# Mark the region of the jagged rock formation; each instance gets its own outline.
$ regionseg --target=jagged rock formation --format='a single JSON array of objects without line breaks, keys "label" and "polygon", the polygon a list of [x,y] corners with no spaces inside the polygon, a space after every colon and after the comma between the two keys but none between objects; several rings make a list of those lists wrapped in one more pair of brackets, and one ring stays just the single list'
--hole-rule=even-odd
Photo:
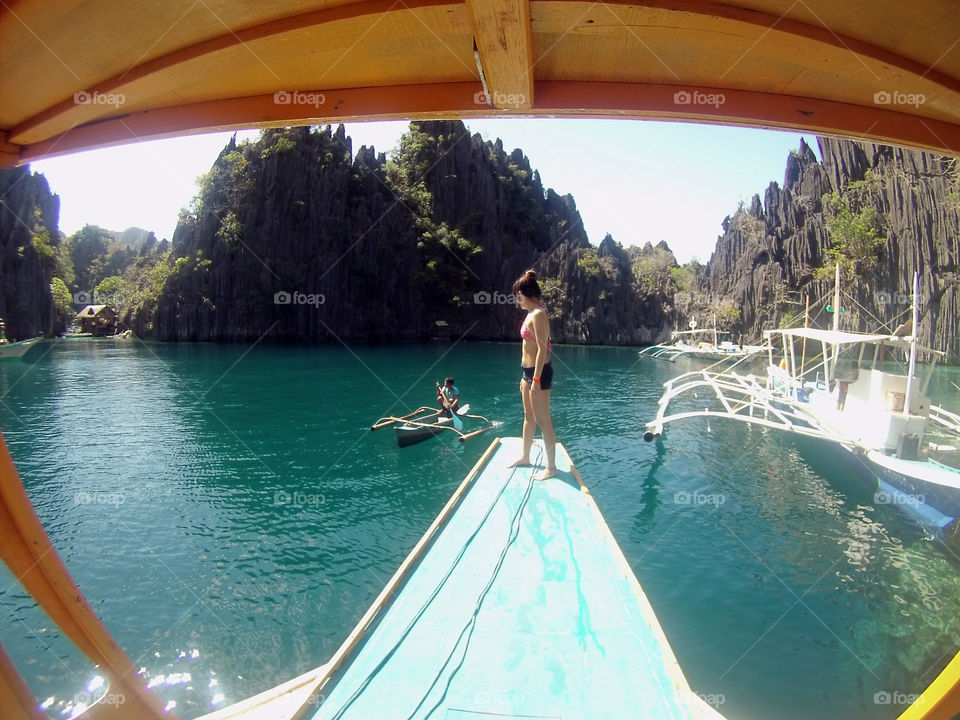
[{"label": "jagged rock formation", "polygon": [[500,142],[486,142],[456,121],[413,123],[391,160],[364,146],[355,154],[342,126],[335,131],[302,128],[267,131],[257,143],[226,146],[205,181],[192,212],[184,215],[173,237],[169,274],[158,296],[128,311],[124,321],[140,334],[179,340],[249,340],[253,339],[399,341],[431,337],[442,320],[453,338],[498,339],[515,337],[521,317],[510,298],[511,282],[530,266],[543,273],[555,341],[638,344],[666,334],[666,304],[657,292],[640,293],[632,275],[630,257],[610,237],[597,251],[590,247],[573,199],[545,188],[521,151],[505,152]]},{"label": "jagged rock formation", "polygon": [[53,298],[50,285],[54,267],[54,257],[59,238],[59,197],[51,193],[47,181],[42,175],[30,172],[28,166],[7,170],[0,170],[0,317],[6,322],[6,334],[9,339],[15,340],[52,333],[54,318]]},{"label": "jagged rock formation", "polygon": [[[771,182],[762,204],[756,195],[750,205],[727,218],[710,261],[698,278],[692,296],[699,301],[685,315],[704,314],[707,307],[725,304],[741,312],[730,328],[757,339],[765,328],[778,327],[786,315],[802,315],[804,294],[815,300],[831,295],[833,281],[816,277],[814,272],[825,264],[830,241],[823,205],[823,195],[836,192],[843,195],[853,182],[871,180],[863,191],[878,215],[884,240],[876,264],[852,277],[842,279],[843,288],[855,297],[842,318],[845,328],[863,330],[891,329],[904,319],[909,306],[913,274],[920,273],[920,297],[930,313],[921,325],[921,341],[950,355],[955,362],[960,354],[960,289],[956,288],[960,259],[960,213],[958,209],[958,174],[955,160],[887,146],[818,138],[823,163],[805,143],[788,157],[783,187]],[[681,313],[677,324],[684,323],[687,317]]]}]

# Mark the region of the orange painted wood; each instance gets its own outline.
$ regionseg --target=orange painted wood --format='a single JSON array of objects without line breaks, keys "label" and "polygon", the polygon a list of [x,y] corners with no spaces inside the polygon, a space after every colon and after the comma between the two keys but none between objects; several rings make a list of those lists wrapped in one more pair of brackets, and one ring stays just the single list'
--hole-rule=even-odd
[{"label": "orange painted wood", "polygon": [[137,669],[102,624],[70,576],[49,539],[26,494],[4,440],[0,432],[0,556],[21,584],[65,634],[103,673],[109,684],[109,692],[115,697],[123,697],[122,704],[96,705],[86,717],[155,719],[176,717],[163,711],[164,703],[161,698],[147,688],[144,680],[135,674]]},{"label": "orange painted wood", "polygon": [[7,720],[47,720],[46,716],[38,710],[38,703],[29,689],[23,681],[1,643],[0,645],[0,705]]},{"label": "orange painted wood", "polygon": [[[794,130],[901,145],[951,155],[960,155],[960,124],[943,122],[883,108],[724,88],[709,88],[662,84],[540,81],[536,85],[536,101],[530,110],[501,111],[475,104],[473,95],[482,89],[479,82],[424,85],[328,91],[321,107],[277,105],[271,95],[163,108],[78,127],[68,133],[24,148],[15,161],[21,165],[39,158],[153,138],[239,128],[272,127],[374,119],[427,119],[511,116],[622,118],[690,122]],[[677,93],[723,95],[723,103],[718,106],[676,102]],[[306,107],[319,112],[306,116],[297,113]]]}]

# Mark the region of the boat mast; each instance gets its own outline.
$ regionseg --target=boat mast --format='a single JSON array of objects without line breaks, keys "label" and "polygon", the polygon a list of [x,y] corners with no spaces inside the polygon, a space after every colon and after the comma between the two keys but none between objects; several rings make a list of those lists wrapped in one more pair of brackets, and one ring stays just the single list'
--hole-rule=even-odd
[{"label": "boat mast", "polygon": [[[840,288],[840,265],[837,261],[835,271],[835,282],[834,305],[833,311],[834,315],[833,328],[834,332],[839,332],[841,295]],[[835,344],[833,350],[833,362],[832,367],[828,372],[828,383],[832,383],[835,377],[836,367],[838,362],[839,350],[839,344]],[[828,356],[825,352],[825,361]]]},{"label": "boat mast", "polygon": [[718,346],[717,327],[716,313],[714,313],[713,318],[714,323],[713,334],[713,343],[715,350]]},{"label": "boat mast", "polygon": [[[800,373],[799,375],[801,382],[804,374],[806,350],[807,348],[807,339],[805,335],[802,344],[802,355]],[[809,326],[809,311],[810,299],[807,293],[805,305],[804,326],[806,330]]]},{"label": "boat mast", "polygon": [[917,357],[918,330],[919,308],[918,309],[919,285],[918,274],[915,270],[913,284],[912,325],[910,341],[910,348],[909,367],[907,381],[906,396],[903,412],[905,416],[909,416],[910,412],[911,401]]}]

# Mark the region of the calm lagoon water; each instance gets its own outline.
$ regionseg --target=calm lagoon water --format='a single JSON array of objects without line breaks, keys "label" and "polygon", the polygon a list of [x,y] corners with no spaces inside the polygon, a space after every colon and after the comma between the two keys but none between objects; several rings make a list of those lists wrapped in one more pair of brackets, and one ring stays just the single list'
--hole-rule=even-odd
[{"label": "calm lagoon water", "polygon": [[[489,435],[462,445],[445,436],[399,451],[390,431],[370,433],[369,424],[382,415],[433,403],[433,382],[451,373],[474,411],[506,422],[505,433],[520,434],[519,348],[505,343],[354,348],[170,344],[92,340],[48,343],[32,351],[27,362],[0,362],[0,426],[33,504],[69,570],[109,630],[181,716],[188,719],[254,694],[325,662],[332,655],[489,443]],[[663,380],[686,368],[638,358],[635,350],[561,347],[555,350],[554,422],[652,603],[690,684],[730,719],[894,719],[960,649],[960,561],[892,507],[885,506],[819,447],[772,432],[717,420],[673,425],[659,445],[642,442],[643,424],[653,416]],[[61,717],[70,702],[86,693],[96,673],[2,567],[0,581],[3,645],[52,717]],[[960,409],[960,372],[949,367],[936,375],[931,393],[947,406]]]}]

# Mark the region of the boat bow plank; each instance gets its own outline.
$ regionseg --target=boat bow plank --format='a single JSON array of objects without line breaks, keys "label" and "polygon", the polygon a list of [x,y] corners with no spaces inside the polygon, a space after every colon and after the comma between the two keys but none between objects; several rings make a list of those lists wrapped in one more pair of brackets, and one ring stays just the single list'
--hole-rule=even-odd
[{"label": "boat bow plank", "polygon": [[[387,707],[395,717],[523,716],[577,718],[612,717],[721,718],[691,691],[644,594],[588,492],[582,490],[566,451],[558,445],[557,460],[561,477],[541,482],[531,480],[535,468],[506,468],[507,462],[520,454],[519,438],[504,439],[391,603],[383,609],[381,619],[339,674],[321,688],[325,700],[311,716],[316,719],[382,718]],[[543,452],[538,442],[533,457]]]}]

